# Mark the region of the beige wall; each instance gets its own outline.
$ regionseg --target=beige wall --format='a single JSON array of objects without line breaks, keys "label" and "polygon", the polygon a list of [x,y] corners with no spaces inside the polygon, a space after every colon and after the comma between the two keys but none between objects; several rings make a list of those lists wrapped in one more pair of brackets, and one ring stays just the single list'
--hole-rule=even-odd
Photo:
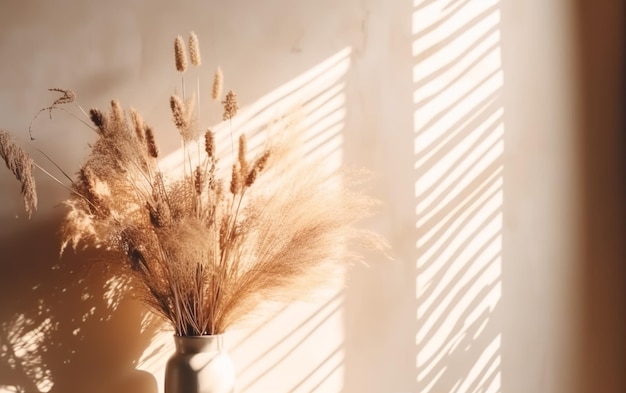
[{"label": "beige wall", "polygon": [[[256,324],[229,333],[227,342],[237,367],[241,392],[536,392],[572,392],[580,301],[585,293],[578,284],[583,248],[581,191],[578,109],[572,9],[568,1],[301,0],[152,2],[148,1],[72,2],[60,1],[5,1],[0,16],[0,125],[17,133],[41,161],[34,147],[41,148],[71,173],[77,168],[93,135],[61,112],[51,122],[44,115],[36,120],[35,141],[29,145],[27,128],[35,110],[50,103],[49,87],[71,87],[84,107],[103,106],[113,97],[140,110],[156,127],[162,150],[174,153],[179,144],[170,122],[166,98],[180,83],[171,58],[173,36],[193,30],[200,36],[206,86],[213,67],[219,64],[225,72],[227,88],[236,90],[243,108],[237,130],[253,130],[293,104],[304,104],[314,149],[338,163],[368,167],[377,173],[372,192],[384,202],[380,216],[367,224],[389,238],[395,261],[384,261],[379,255],[367,255],[368,266],[355,266],[346,277],[346,287],[329,290],[313,302],[290,305]],[[56,230],[62,209],[55,207],[67,193],[43,175],[39,177],[40,208],[30,221],[24,217],[17,186],[5,170],[0,173],[0,391],[107,392],[161,393],[163,366],[173,347],[169,335],[146,324],[140,304],[115,297],[115,285],[93,261],[94,253],[67,254],[59,260]],[[209,112],[201,119],[206,125],[215,123],[217,112]]]},{"label": "beige wall", "polygon": [[575,72],[571,37],[573,33],[570,7],[566,1],[531,1],[527,2],[505,1],[503,5],[503,57],[505,77],[505,166],[503,283],[503,358],[512,360],[503,362],[505,392],[563,392],[574,391],[572,380],[572,361],[575,354],[575,325],[578,299],[576,287],[580,258],[580,214],[577,206],[580,196],[577,174],[578,166],[575,113],[573,97]]}]

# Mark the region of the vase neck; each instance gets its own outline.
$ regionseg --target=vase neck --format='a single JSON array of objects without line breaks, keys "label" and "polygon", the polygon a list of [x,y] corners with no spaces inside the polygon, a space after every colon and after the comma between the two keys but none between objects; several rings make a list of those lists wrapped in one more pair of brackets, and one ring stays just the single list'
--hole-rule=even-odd
[{"label": "vase neck", "polygon": [[213,351],[221,351],[223,346],[223,335],[205,335],[201,336],[174,336],[175,343],[177,352],[182,353],[197,353]]}]

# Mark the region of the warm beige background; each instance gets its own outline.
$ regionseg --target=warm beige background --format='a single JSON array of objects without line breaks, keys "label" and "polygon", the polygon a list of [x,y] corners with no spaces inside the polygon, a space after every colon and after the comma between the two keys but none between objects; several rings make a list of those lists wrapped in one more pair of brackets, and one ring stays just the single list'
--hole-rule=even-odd
[{"label": "warm beige background", "polygon": [[[622,392],[625,383],[611,371],[620,370],[623,341],[616,341],[623,281],[623,221],[619,221],[622,191],[618,186],[617,118],[615,41],[601,35],[578,35],[577,22],[593,31],[620,31],[618,1],[585,9],[565,0],[416,0],[112,1],[108,2],[5,0],[0,5],[0,126],[15,132],[36,157],[40,147],[71,174],[84,157],[93,134],[60,112],[50,122],[44,114],[35,123],[35,141],[29,144],[27,128],[34,112],[50,103],[49,87],[71,87],[84,107],[105,106],[113,96],[139,109],[156,128],[163,152],[174,152],[179,146],[169,116],[166,97],[180,85],[171,57],[173,36],[194,30],[200,38],[206,85],[213,66],[220,64],[226,75],[227,87],[238,91],[244,124],[261,124],[289,105],[305,104],[311,129],[311,150],[329,155],[329,166],[342,162],[377,172],[372,190],[385,203],[378,218],[367,224],[389,238],[395,261],[368,254],[369,267],[355,266],[346,277],[346,288],[331,291],[310,303],[292,305],[254,326],[229,333],[228,344],[238,367],[240,392],[322,392],[377,393],[426,392],[574,392],[574,386],[587,386],[585,391]],[[163,366],[172,348],[168,332],[160,333],[145,323],[142,307],[134,301],[115,297],[115,283],[108,280],[92,253],[67,254],[59,260],[57,231],[65,190],[39,175],[40,210],[28,221],[24,216],[16,184],[6,171],[0,171],[0,391],[161,393]],[[592,357],[579,356],[579,331],[585,332]],[[576,375],[588,375],[589,385],[577,385]],[[204,124],[214,124],[215,111],[204,116]],[[583,53],[590,61],[581,69],[577,61]],[[590,75],[604,76],[596,90]]]}]

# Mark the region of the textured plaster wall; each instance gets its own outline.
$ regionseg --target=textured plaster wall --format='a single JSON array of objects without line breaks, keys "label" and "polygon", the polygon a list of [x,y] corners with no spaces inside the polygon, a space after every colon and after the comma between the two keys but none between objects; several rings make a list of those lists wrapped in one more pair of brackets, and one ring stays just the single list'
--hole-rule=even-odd
[{"label": "textured plaster wall", "polygon": [[[412,259],[402,254],[413,245],[396,221],[411,230],[411,213],[393,217],[386,210],[412,211],[411,185],[385,174],[397,164],[410,174],[410,144],[403,144],[400,152],[395,139],[381,132],[386,129],[410,142],[412,131],[410,69],[410,2],[399,2],[391,7],[380,2],[341,1],[181,2],[117,1],[111,2],[17,1],[2,3],[0,50],[5,61],[0,73],[0,116],[4,128],[13,130],[36,156],[39,147],[71,174],[84,157],[93,134],[60,112],[50,122],[45,115],[35,121],[35,141],[29,144],[27,128],[35,110],[50,103],[49,87],[72,87],[84,107],[106,106],[111,98],[118,98],[124,105],[137,107],[156,129],[164,155],[178,149],[178,139],[170,121],[167,97],[181,83],[172,61],[172,37],[194,30],[200,38],[207,86],[214,66],[220,65],[225,72],[226,87],[236,91],[245,116],[253,117],[266,105],[283,99],[285,107],[318,97],[316,127],[322,134],[317,150],[331,145],[334,159],[380,172],[374,192],[380,197],[401,196],[404,200],[388,201],[381,219],[372,224],[388,235],[400,258],[383,269],[378,264],[381,256],[368,257],[371,267],[358,266],[348,280],[350,290],[334,290],[313,302],[294,305],[252,327],[231,332],[227,341],[238,368],[240,391],[411,391],[415,383],[414,306],[414,278],[402,272]],[[39,179],[40,210],[28,221],[23,214],[17,186],[5,171],[0,174],[1,320],[0,391],[109,392],[161,392],[163,366],[172,349],[169,331],[162,334],[144,326],[141,306],[129,299],[117,303],[114,288],[88,253],[58,255],[57,229],[62,209],[56,206],[67,192],[42,175]],[[214,113],[202,120],[209,124],[216,121]],[[387,161],[394,154],[394,166]]]},{"label": "textured plaster wall", "polygon": [[[576,140],[574,116],[570,7],[566,1],[343,0],[177,1],[118,0],[109,2],[10,0],[0,4],[0,126],[15,132],[37,158],[39,147],[71,174],[84,158],[93,134],[60,112],[50,121],[43,115],[35,123],[35,141],[29,143],[27,130],[34,111],[51,103],[48,87],[72,87],[84,107],[105,106],[113,97],[140,110],[154,126],[165,155],[180,147],[170,120],[166,97],[181,84],[171,58],[173,36],[194,30],[200,38],[207,87],[214,65],[223,67],[227,87],[237,92],[245,119],[262,124],[279,110],[300,102],[308,104],[310,125],[317,135],[310,149],[328,152],[333,162],[371,168],[376,174],[372,192],[384,202],[380,216],[367,224],[388,238],[395,261],[385,261],[378,255],[367,255],[368,266],[356,266],[347,274],[345,288],[336,288],[312,302],[290,306],[252,326],[229,333],[227,343],[237,365],[241,392],[540,392],[570,392],[573,351],[579,230]],[[65,190],[43,175],[38,177],[40,209],[29,221],[24,215],[16,184],[6,171],[0,171],[0,391],[161,393],[163,366],[172,349],[170,334],[146,324],[142,307],[134,300],[117,298],[115,288],[89,252],[58,256],[58,227]],[[209,112],[202,120],[208,125],[218,116]]]}]

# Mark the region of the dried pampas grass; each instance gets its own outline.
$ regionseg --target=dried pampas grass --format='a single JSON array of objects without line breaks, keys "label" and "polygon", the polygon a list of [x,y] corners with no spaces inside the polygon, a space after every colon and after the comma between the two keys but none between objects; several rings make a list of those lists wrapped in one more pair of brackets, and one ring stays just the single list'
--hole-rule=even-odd
[{"label": "dried pampas grass", "polygon": [[[63,238],[62,248],[92,247],[107,250],[107,262],[122,269],[129,278],[137,295],[155,312],[168,320],[179,336],[219,334],[243,321],[267,304],[299,299],[331,281],[350,263],[359,258],[355,246],[380,247],[381,243],[355,224],[377,204],[371,198],[355,189],[351,176],[342,171],[326,173],[323,161],[308,161],[297,137],[270,138],[264,148],[252,155],[244,134],[238,137],[238,150],[232,152],[232,171],[220,172],[215,132],[207,130],[201,138],[191,102],[173,94],[169,99],[173,122],[181,136],[183,173],[174,177],[162,171],[157,160],[159,153],[154,131],[134,108],[128,117],[119,100],[112,100],[108,110],[92,109],[88,115],[98,136],[71,186],[71,195],[65,202],[67,212],[61,230]],[[7,165],[22,184],[22,191],[29,214],[37,204],[32,177],[33,162],[10,139],[8,133],[0,131],[0,152]],[[235,93],[229,91],[223,102],[224,120],[232,120],[239,108]],[[182,38],[175,40],[176,69],[182,73],[186,66]],[[294,122],[284,122],[283,136],[298,131]],[[197,144],[200,157],[192,158],[188,153],[190,144]],[[197,47],[197,38],[193,34],[189,47]]]}]

